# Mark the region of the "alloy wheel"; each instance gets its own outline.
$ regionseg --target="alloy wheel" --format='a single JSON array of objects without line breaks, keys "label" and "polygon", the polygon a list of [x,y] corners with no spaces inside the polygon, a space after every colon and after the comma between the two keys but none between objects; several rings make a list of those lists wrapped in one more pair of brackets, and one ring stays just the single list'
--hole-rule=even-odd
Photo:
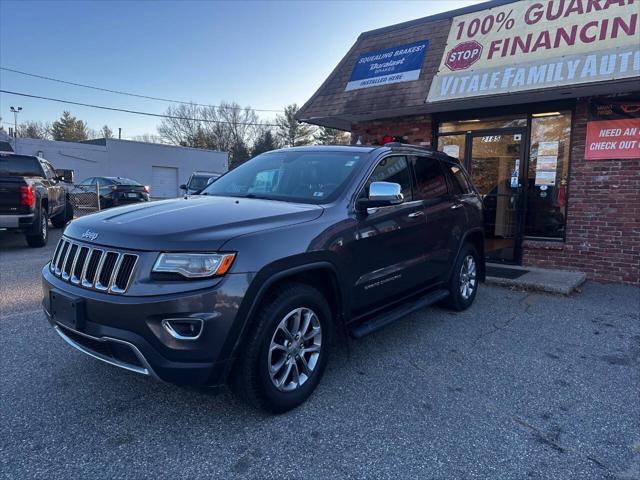
[{"label": "alloy wheel", "polygon": [[271,340],[268,355],[268,365],[271,381],[278,390],[288,392],[298,389],[309,379],[318,365],[322,341],[322,330],[319,318],[315,312],[309,308],[301,307],[291,311],[280,321]]},{"label": "alloy wheel", "polygon": [[468,300],[472,295],[475,290],[477,284],[476,265],[475,258],[471,255],[467,255],[463,260],[460,273],[460,294],[464,300]]}]

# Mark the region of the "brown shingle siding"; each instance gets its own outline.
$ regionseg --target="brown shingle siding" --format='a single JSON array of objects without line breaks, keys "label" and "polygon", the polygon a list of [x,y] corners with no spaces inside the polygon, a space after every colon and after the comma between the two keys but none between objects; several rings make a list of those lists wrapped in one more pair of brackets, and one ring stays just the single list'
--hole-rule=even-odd
[{"label": "brown shingle siding", "polygon": [[[436,72],[443,54],[452,20],[449,18],[428,23],[424,23],[407,28],[359,38],[351,50],[317,92],[301,109],[298,115],[299,119],[309,119],[334,115],[355,114],[380,112],[401,107],[417,107],[424,104],[433,76]],[[344,92],[358,57],[365,53],[415,42],[428,39],[429,43],[423,64],[419,80]]]}]

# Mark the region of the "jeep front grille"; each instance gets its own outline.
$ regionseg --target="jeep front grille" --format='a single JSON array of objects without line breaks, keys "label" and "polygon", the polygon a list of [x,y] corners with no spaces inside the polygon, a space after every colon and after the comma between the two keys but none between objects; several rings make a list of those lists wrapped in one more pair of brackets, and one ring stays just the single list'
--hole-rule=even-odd
[{"label": "jeep front grille", "polygon": [[109,249],[99,248],[62,238],[55,249],[50,265],[50,269],[53,274],[65,281],[87,288],[110,293],[121,294],[126,292],[131,280],[139,255]]}]

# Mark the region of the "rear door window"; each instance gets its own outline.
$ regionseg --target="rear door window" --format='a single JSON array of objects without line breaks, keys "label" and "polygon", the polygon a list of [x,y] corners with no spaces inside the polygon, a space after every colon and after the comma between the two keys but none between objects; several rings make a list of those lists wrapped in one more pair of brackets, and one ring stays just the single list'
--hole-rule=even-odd
[{"label": "rear door window", "polygon": [[414,193],[415,198],[421,200],[433,200],[443,198],[448,194],[447,183],[439,161],[433,158],[416,156],[418,157],[413,157],[413,163],[416,182],[416,189]]}]

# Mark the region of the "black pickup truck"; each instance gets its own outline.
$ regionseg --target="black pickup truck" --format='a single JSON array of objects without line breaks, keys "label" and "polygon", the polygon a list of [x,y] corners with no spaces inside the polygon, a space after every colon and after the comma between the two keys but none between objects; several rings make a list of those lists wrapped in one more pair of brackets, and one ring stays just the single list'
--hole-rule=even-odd
[{"label": "black pickup truck", "polygon": [[49,219],[54,227],[62,228],[73,218],[73,207],[61,182],[71,180],[68,175],[61,174],[62,171],[56,171],[47,160],[39,157],[0,152],[0,229],[14,230],[25,235],[27,244],[32,247],[41,247],[47,244],[48,237]]}]

